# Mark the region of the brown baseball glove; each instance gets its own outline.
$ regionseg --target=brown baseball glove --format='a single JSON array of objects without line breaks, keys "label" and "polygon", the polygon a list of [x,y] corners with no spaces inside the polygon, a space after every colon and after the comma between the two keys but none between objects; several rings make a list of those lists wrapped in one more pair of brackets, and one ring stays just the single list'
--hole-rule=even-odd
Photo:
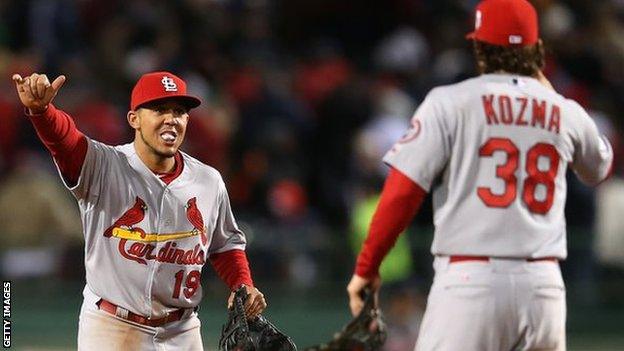
[{"label": "brown baseball glove", "polygon": [[335,334],[333,339],[327,343],[316,346],[306,348],[305,351],[368,351],[379,350],[386,340],[387,336],[386,326],[380,309],[375,307],[374,295],[369,288],[365,289],[363,298],[365,302],[362,311],[339,332]]},{"label": "brown baseball glove", "polygon": [[270,322],[264,316],[260,315],[252,319],[247,319],[244,309],[244,305],[247,298],[247,293],[244,287],[240,287],[235,293],[234,302],[232,307],[229,311],[228,321],[223,326],[219,346],[219,351],[297,351],[296,346],[291,339],[280,331]]}]

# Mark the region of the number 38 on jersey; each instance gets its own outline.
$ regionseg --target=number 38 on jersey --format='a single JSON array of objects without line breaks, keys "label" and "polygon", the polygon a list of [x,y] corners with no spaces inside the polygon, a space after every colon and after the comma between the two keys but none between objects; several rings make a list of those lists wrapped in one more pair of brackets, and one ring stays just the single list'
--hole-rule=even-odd
[{"label": "number 38 on jersey", "polygon": [[[495,152],[503,152],[506,156],[505,162],[496,166],[495,175],[504,182],[504,192],[495,192],[489,187],[482,186],[477,188],[477,194],[486,206],[496,208],[505,208],[509,206],[516,200],[518,192],[522,192],[522,199],[531,213],[546,215],[553,205],[555,186],[555,178],[558,172],[560,157],[555,147],[551,144],[539,142],[533,145],[524,153],[508,138],[498,138],[494,137],[489,139],[480,147],[479,152],[480,157],[492,157]],[[518,179],[516,175],[521,157],[525,158],[526,178]],[[545,169],[538,166],[541,157],[548,160],[548,167]],[[539,198],[536,194],[540,185],[545,188],[545,195]]]}]

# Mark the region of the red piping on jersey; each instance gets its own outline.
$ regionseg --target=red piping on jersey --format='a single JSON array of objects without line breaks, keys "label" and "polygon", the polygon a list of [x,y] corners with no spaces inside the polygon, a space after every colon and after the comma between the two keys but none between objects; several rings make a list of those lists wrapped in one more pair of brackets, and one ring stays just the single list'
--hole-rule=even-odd
[{"label": "red piping on jersey", "polygon": [[184,166],[183,159],[179,151],[174,155],[175,164],[174,169],[174,170],[168,173],[159,173],[155,172],[155,173],[165,184],[169,184],[174,180],[182,173]]},{"label": "red piping on jersey", "polygon": [[216,253],[209,256],[210,261],[218,275],[227,285],[233,291],[237,289],[240,285],[245,284],[246,286],[253,287],[253,283],[250,270],[249,265],[245,251],[241,250],[235,249],[220,253]]},{"label": "red piping on jersey", "polygon": [[379,275],[379,267],[383,259],[394,245],[400,233],[403,232],[418,211],[427,194],[423,188],[398,170],[391,168],[389,175],[386,179],[379,203],[372,219],[368,234],[356,263],[355,274],[365,278],[371,279]]}]

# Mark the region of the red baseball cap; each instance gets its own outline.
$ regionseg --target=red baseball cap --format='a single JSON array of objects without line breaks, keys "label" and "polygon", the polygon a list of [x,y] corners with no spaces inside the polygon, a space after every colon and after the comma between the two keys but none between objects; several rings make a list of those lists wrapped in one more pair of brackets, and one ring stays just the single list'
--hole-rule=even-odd
[{"label": "red baseball cap", "polygon": [[135,110],[140,106],[147,103],[165,99],[172,99],[179,100],[189,108],[193,108],[198,106],[202,103],[199,98],[187,94],[187,87],[185,82],[177,76],[169,72],[163,71],[158,72],[153,72],[142,75],[133,88],[131,96],[131,102],[130,106],[131,110]]},{"label": "red baseball cap", "polygon": [[467,38],[476,40],[499,46],[509,46],[513,45],[526,46],[535,44],[538,40],[538,20],[536,11],[532,4],[525,0],[483,0],[477,6],[475,14],[475,30],[467,35]]}]

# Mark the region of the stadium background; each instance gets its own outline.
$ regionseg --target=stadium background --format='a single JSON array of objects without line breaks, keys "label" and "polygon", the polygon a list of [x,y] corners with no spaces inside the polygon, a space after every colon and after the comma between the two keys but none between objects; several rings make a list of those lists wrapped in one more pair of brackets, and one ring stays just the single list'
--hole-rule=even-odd
[{"label": "stadium background", "polygon": [[[184,150],[220,170],[226,180],[237,219],[250,238],[248,251],[256,283],[268,295],[268,315],[302,347],[326,340],[349,319],[345,287],[352,270],[355,249],[364,235],[386,171],[379,159],[404,131],[415,108],[433,86],[455,82],[475,74],[469,43],[463,37],[472,27],[471,11],[477,1],[393,0],[380,1],[282,0],[181,0],[177,1],[119,0],[0,0],[0,113],[0,265],[3,277],[13,281],[13,348],[20,350],[74,349],[83,277],[81,229],[76,207],[69,193],[62,188],[52,162],[22,112],[10,78],[12,73],[46,72],[51,78],[64,73],[69,79],[54,102],[73,115],[80,129],[91,137],[112,144],[129,142],[132,136],[125,120],[131,86],[141,73],[165,68],[183,76],[205,104],[193,111]],[[548,49],[546,74],[560,93],[576,100],[588,109],[616,148],[615,176],[596,190],[584,187],[571,176],[568,195],[569,259],[562,264],[568,288],[570,350],[624,350],[624,226],[617,216],[624,213],[623,120],[624,94],[624,0],[533,1],[541,16],[541,35]],[[432,273],[430,268],[431,206],[428,202],[400,242],[382,273],[387,281],[382,298],[392,331],[386,350],[409,350],[414,341]],[[226,290],[208,266],[203,277],[205,296],[200,315],[206,346],[213,350],[225,316]]]}]

